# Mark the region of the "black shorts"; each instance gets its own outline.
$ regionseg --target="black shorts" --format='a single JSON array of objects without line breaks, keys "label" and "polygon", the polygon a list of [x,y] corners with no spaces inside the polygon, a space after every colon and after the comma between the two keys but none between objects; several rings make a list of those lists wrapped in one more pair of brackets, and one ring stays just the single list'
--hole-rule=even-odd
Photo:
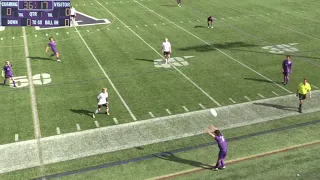
[{"label": "black shorts", "polygon": [[107,107],[107,104],[101,104],[103,105],[98,105],[98,108],[101,108],[102,106]]},{"label": "black shorts", "polygon": [[299,100],[303,100],[306,99],[306,94],[300,94],[299,92]]},{"label": "black shorts", "polygon": [[170,55],[170,51],[165,51],[164,50],[163,55],[168,56],[166,55]]},{"label": "black shorts", "polygon": [[71,15],[72,18],[76,17],[74,16],[76,15]]}]

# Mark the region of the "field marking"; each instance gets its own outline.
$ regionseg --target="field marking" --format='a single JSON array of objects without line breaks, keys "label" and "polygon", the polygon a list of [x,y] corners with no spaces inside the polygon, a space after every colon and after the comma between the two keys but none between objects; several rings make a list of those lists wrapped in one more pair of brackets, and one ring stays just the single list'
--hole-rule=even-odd
[{"label": "field marking", "polygon": [[[319,38],[315,37],[312,36],[299,31],[297,31],[295,30],[282,25],[281,25],[278,23],[274,21],[267,20],[267,18],[262,17],[259,19],[261,19],[267,22],[278,26],[289,30],[296,33],[303,35],[310,38],[320,40]],[[223,4],[225,3],[217,2],[218,3],[233,10],[235,10],[243,13],[247,13],[247,11],[244,11],[240,9],[230,7],[230,6]],[[258,11],[254,11],[250,10],[250,11],[258,14],[260,12]]]},{"label": "field marking", "polygon": [[199,105],[202,109],[206,109],[200,102]]},{"label": "field marking", "polygon": [[275,93],[277,92],[272,91],[271,92],[277,96],[279,96],[279,94]]},{"label": "field marking", "polygon": [[[156,118],[151,118],[147,120],[137,121],[119,125],[96,128],[70,133],[66,133],[61,135],[41,138],[44,151],[44,163],[48,164],[100,154],[151,144],[203,134],[203,127],[207,127],[211,123],[215,124],[223,130],[228,129],[275,120],[287,117],[297,116],[298,112],[294,110],[290,111],[272,107],[266,107],[262,104],[276,104],[285,106],[296,103],[296,98],[294,94],[283,96],[264,99],[214,108],[219,115],[214,119],[209,109],[196,111]],[[39,162],[37,157],[36,140],[30,140],[0,145],[1,153],[0,152],[1,165],[6,168],[0,168],[0,173],[8,172],[31,167],[39,166]],[[320,111],[320,90],[313,91],[315,99],[307,102],[305,114]],[[320,124],[320,119],[318,121],[303,123],[306,126],[314,124]],[[188,132],[180,133],[187,127],[184,125],[188,125]],[[197,119],[197,127],[193,124],[195,119]],[[24,156],[27,151],[31,156]],[[258,108],[261,113],[256,113]],[[231,117],[230,114],[237,114]],[[109,137],[107,142],[105,137]],[[129,131],[131,133],[122,133]]]},{"label": "field marking", "polygon": [[266,98],[264,96],[259,93],[257,95],[261,97],[262,98]]},{"label": "field marking", "polygon": [[250,102],[252,100],[246,96],[243,97],[246,99]]},{"label": "field marking", "polygon": [[15,39],[15,37],[12,37],[12,39]]},{"label": "field marking", "polygon": [[[111,80],[111,79],[107,73],[105,71],[98,60],[94,54],[91,49],[86,42],[83,37],[78,30],[76,26],[74,26],[74,27],[80,38],[83,42],[84,44],[87,48],[91,55],[94,59],[97,64],[103,73],[104,75],[108,80],[110,84],[116,93],[127,110],[130,114],[133,120],[136,121],[137,119],[121,95]],[[100,2],[99,4],[101,5]]]},{"label": "field marking", "polygon": [[59,35],[59,33],[56,33],[56,35]]},{"label": "field marking", "polygon": [[100,126],[98,121],[94,121],[95,124],[98,129]]},{"label": "field marking", "polygon": [[153,119],[155,117],[152,112],[149,112],[149,114]]},{"label": "field marking", "polygon": [[[190,32],[182,27],[178,25],[161,15],[153,11],[152,13],[153,13],[173,24],[180,29],[184,31],[190,35],[201,41],[206,44],[212,47],[232,60],[243,66],[248,69],[262,77],[272,83],[279,87],[285,91],[289,92],[287,93],[292,93],[291,91],[285,88],[267,77],[258,72],[240,61],[234,58],[220,49],[215,47],[215,46],[202,39],[194,34]],[[135,0],[133,1],[145,8],[149,10],[152,10],[140,3]]]},{"label": "field marking", "polygon": [[230,101],[235,104],[236,102],[231,98],[229,98]]},{"label": "field marking", "polygon": [[17,134],[15,134],[15,142],[19,141],[19,135]]},{"label": "field marking", "polygon": [[118,120],[115,118],[113,118],[113,119],[115,123],[115,124],[119,124]]},{"label": "field marking", "polygon": [[35,135],[37,152],[37,156],[39,160],[40,168],[40,174],[44,175],[44,167],[42,149],[40,140],[41,138],[41,134],[40,125],[37,107],[37,103],[36,98],[34,85],[32,77],[33,77],[32,72],[29,52],[28,48],[27,35],[25,27],[22,27],[23,37],[25,54],[26,60],[28,77],[30,94],[32,111],[33,123],[34,127],[34,131]]},{"label": "field marking", "polygon": [[320,88],[314,85],[310,85],[313,87],[317,89],[320,89]]},{"label": "field marking", "polygon": [[58,127],[57,126],[56,131],[58,135],[61,134],[60,128]]},{"label": "field marking", "polygon": [[[176,70],[190,82],[204,94],[211,100],[217,104],[218,106],[222,106],[215,100],[206,92],[199,86],[187,76],[178,69],[177,67],[173,66],[172,67]],[[163,55],[160,53],[147,42],[134,31],[131,28],[127,27],[128,31],[129,30],[135,35],[143,42],[148,46],[156,53],[162,58],[163,58]],[[126,26],[126,24],[112,13],[103,5],[99,2],[100,1],[94,0],[107,11],[116,19],[125,26]],[[134,2],[136,2],[135,0]]]},{"label": "field marking", "polygon": [[[237,163],[254,159],[261,158],[277,154],[285,152],[292,150],[300,149],[303,148],[318,145],[320,144],[320,141],[315,141],[307,143],[291,146],[275,150],[269,151],[266,152],[244,157],[226,161],[226,165],[234,164]],[[189,174],[191,174],[202,171],[209,170],[202,168],[195,168],[191,169],[174,173],[156,177],[147,180],[162,180],[166,179],[166,180]],[[216,165],[214,164],[210,165],[212,166]]]},{"label": "field marking", "polygon": [[172,114],[169,109],[166,109],[166,112],[171,115]]},{"label": "field marking", "polygon": [[188,112],[190,111],[185,107],[187,106],[182,106],[185,111]]},{"label": "field marking", "polygon": [[76,127],[78,131],[81,131],[81,128],[79,124],[76,124]]}]

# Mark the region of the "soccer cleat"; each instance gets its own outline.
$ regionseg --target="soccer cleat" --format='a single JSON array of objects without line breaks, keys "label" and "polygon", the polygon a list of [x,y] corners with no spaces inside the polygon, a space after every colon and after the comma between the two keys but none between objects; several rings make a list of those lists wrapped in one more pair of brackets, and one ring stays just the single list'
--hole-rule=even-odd
[{"label": "soccer cleat", "polygon": [[60,59],[57,59],[57,62],[60,62]]},{"label": "soccer cleat", "polygon": [[225,169],[227,167],[225,166],[221,167],[218,169]]},{"label": "soccer cleat", "polygon": [[95,118],[95,115],[93,113],[92,118]]},{"label": "soccer cleat", "polygon": [[302,109],[300,107],[299,109],[299,113],[302,113]]},{"label": "soccer cleat", "polygon": [[105,113],[108,115],[110,115],[110,113],[108,112]]}]

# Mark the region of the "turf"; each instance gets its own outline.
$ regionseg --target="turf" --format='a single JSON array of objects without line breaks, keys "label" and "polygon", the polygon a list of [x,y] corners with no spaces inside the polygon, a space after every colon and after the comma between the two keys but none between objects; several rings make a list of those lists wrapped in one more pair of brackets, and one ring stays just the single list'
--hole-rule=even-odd
[{"label": "turf", "polygon": [[[157,117],[168,116],[167,109],[173,114],[185,113],[184,105],[189,111],[202,110],[201,104],[206,108],[230,105],[249,101],[246,97],[252,100],[275,97],[295,93],[297,85],[304,77],[308,78],[314,91],[320,88],[319,74],[320,61],[319,45],[318,10],[319,2],[311,0],[306,1],[280,0],[258,1],[238,0],[183,1],[183,6],[179,8],[174,1],[157,0],[125,1],[78,0],[73,3],[77,10],[97,18],[108,19],[112,24],[43,30],[37,30],[33,27],[26,28],[29,54],[31,63],[32,75],[48,73],[52,82],[35,86],[35,94],[42,138],[56,135],[58,127],[61,134],[77,132],[76,124],[80,125],[81,131],[96,128],[95,120],[103,127],[116,125],[114,118],[121,124],[135,122],[133,115],[138,121],[151,119],[150,112]],[[8,86],[0,86],[1,109],[0,144],[15,143],[15,134],[19,135],[19,141],[34,139],[34,130],[30,90],[28,86],[14,89]],[[12,61],[14,74],[17,79],[28,75],[22,29],[7,27],[4,31],[0,31],[0,59]],[[167,151],[181,147],[205,143],[211,140],[205,136],[197,136],[180,140],[152,145],[150,151],[136,149],[106,154],[99,162],[100,156],[89,157],[79,161],[91,161],[90,166],[121,160],[156,153],[159,149]],[[158,164],[160,160],[150,160],[155,162],[140,162],[136,167],[113,167],[107,170],[114,173],[99,172],[95,177],[100,178],[109,173],[111,179],[117,177],[125,169],[125,177],[148,178],[187,169],[189,165],[180,165],[172,171],[172,164],[160,162],[159,167],[166,166],[161,172],[148,171],[152,163]],[[241,131],[245,134],[279,126],[287,126],[301,122],[318,119],[318,112],[307,115],[294,117],[283,121],[276,121],[264,124],[246,127],[242,129],[233,129],[226,132],[227,137],[233,137]],[[172,44],[172,56],[183,58],[189,65],[167,68],[155,67],[154,60],[161,59],[161,43],[166,36]],[[96,98],[102,87],[108,87],[111,115],[98,114],[95,119],[90,118],[96,107]],[[246,144],[251,143],[254,147],[263,143],[267,146],[282,148],[272,143],[279,143],[295,133],[287,132],[274,137],[277,141],[264,137],[257,140],[251,139],[235,146],[240,149]],[[282,86],[281,62],[287,54],[291,54],[294,66],[289,85]],[[86,166],[76,160],[46,167],[46,175],[73,169],[80,169]],[[45,51],[49,36],[55,37],[61,58],[60,64]],[[38,177],[42,175],[36,169],[14,172],[11,177]],[[274,178],[287,178],[285,173],[276,176],[278,170],[260,173],[259,169],[251,168],[259,174]],[[298,50],[294,52],[270,53],[271,48],[281,49],[285,43]],[[215,16],[214,28],[207,29],[206,18],[210,15]],[[296,139],[283,145],[287,146],[301,143],[310,139]],[[208,172],[192,175],[196,179],[207,178]],[[92,171],[83,175],[73,175],[74,179],[92,176]],[[247,155],[239,152],[230,152],[230,158]],[[254,162],[263,164],[262,160],[251,160],[247,165],[252,168]],[[314,132],[318,125],[311,125],[308,130]],[[137,167],[144,168],[145,172],[135,173]],[[285,166],[294,169],[298,167],[291,163]],[[199,152],[194,152],[185,157],[189,159]],[[302,154],[293,152],[293,158],[297,158]],[[234,166],[245,167],[244,162],[234,165]],[[259,148],[251,154],[262,152]],[[232,176],[227,173],[220,178]],[[194,56],[187,60],[184,56]],[[305,163],[307,168],[313,164]],[[286,155],[274,155],[280,158]],[[208,148],[201,155],[209,152]],[[308,133],[302,132],[306,138]]]}]

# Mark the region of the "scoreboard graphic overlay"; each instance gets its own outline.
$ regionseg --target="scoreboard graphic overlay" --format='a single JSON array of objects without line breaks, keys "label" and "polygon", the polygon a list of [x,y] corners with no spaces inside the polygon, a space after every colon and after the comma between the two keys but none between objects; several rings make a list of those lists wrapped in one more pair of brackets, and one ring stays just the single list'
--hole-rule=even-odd
[{"label": "scoreboard graphic overlay", "polygon": [[49,27],[62,26],[70,26],[70,11],[71,5],[70,0],[31,0],[33,1],[27,0],[0,0],[0,16],[1,22],[0,26],[45,26]]}]

